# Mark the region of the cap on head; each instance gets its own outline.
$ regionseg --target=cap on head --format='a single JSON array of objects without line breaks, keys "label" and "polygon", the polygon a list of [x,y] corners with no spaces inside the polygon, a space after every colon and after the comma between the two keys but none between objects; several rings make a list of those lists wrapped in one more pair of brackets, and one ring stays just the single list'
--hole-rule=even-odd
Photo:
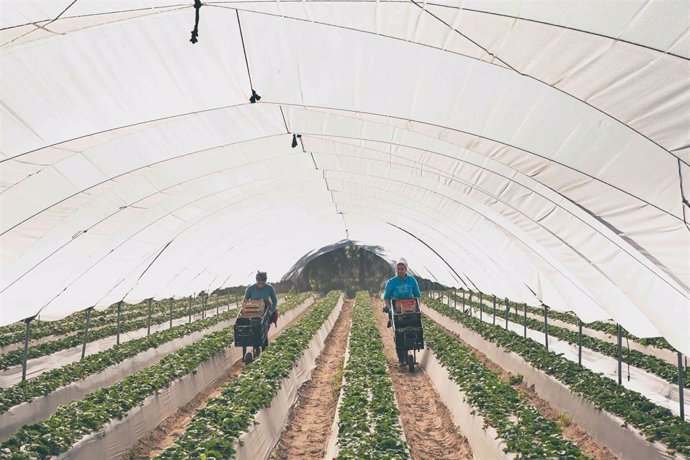
[{"label": "cap on head", "polygon": [[256,277],[256,281],[267,281],[267,273],[265,272],[257,271]]},{"label": "cap on head", "polygon": [[403,258],[400,258],[396,265],[396,267],[400,265],[403,265],[405,268],[406,271],[408,269],[408,265],[407,261]]}]

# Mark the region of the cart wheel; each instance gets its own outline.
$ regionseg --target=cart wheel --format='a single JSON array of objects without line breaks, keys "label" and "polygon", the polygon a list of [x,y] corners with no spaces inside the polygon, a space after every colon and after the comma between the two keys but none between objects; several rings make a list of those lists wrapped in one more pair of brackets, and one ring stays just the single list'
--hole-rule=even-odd
[{"label": "cart wheel", "polygon": [[262,346],[264,352],[267,347],[268,347],[269,343],[268,337],[267,337],[264,342]]},{"label": "cart wheel", "polygon": [[414,366],[415,360],[413,355],[412,354],[408,354],[407,357],[407,363],[409,372],[414,372]]},{"label": "cart wheel", "polygon": [[245,364],[249,364],[253,361],[253,357],[252,352],[247,352],[245,356],[244,355],[244,360]]},{"label": "cart wheel", "polygon": [[261,347],[254,347],[254,357],[257,358],[258,358],[261,353]]}]

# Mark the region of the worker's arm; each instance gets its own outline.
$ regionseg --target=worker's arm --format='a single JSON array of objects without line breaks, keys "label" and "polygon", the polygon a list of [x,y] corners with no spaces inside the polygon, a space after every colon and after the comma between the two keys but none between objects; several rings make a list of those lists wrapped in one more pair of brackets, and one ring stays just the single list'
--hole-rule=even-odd
[{"label": "worker's arm", "polygon": [[384,308],[384,312],[388,313],[391,309],[392,288],[392,284],[390,280],[386,283],[384,295],[384,302],[385,306]]},{"label": "worker's arm", "polygon": [[278,300],[274,289],[271,285],[270,296],[272,303],[272,311],[276,311],[277,310],[278,302]]}]

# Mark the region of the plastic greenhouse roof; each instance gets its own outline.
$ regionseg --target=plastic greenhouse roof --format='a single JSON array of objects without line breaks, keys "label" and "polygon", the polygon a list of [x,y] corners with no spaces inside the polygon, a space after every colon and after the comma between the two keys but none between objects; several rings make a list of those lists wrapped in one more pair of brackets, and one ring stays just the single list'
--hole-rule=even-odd
[{"label": "plastic greenhouse roof", "polygon": [[[0,8],[0,126],[0,245],[0,325],[36,315],[54,319],[84,308],[174,296],[246,283],[257,268],[266,269],[274,280],[287,273],[300,257],[344,240],[380,247],[388,260],[404,255],[415,273],[451,286],[467,287],[514,300],[576,312],[584,322],[612,318],[638,337],[663,336],[684,354],[690,351],[690,2],[669,0],[613,2],[587,1],[283,1],[205,2],[199,10],[198,44],[189,43],[196,12],[192,1],[8,0]],[[253,90],[261,97],[257,103],[249,102]]]}]

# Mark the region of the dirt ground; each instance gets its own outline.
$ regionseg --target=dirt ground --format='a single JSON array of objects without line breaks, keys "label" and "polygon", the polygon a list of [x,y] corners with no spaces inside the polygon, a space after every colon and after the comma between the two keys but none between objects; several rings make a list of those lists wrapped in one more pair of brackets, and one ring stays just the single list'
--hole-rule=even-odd
[{"label": "dirt ground", "polygon": [[[522,395],[526,397],[533,406],[546,418],[556,422],[563,432],[564,437],[577,445],[584,454],[596,460],[613,460],[618,458],[606,448],[598,444],[585,430],[575,423],[571,418],[555,409],[545,400],[539,397],[532,387],[523,382],[514,385]],[[494,363],[485,355],[472,347],[451,331],[445,329],[445,331],[465,346],[473,350],[478,359],[488,368],[499,375],[502,380],[508,382],[512,374],[506,371]]]},{"label": "dirt ground", "polygon": [[317,366],[314,371],[311,379],[300,388],[298,400],[291,410],[288,424],[271,456],[272,459],[324,459],[338,400],[342,378],[345,351],[349,332],[353,305],[353,299],[346,299],[342,312],[326,341],[324,350],[316,361]]},{"label": "dirt ground", "polygon": [[386,327],[386,317],[382,312],[383,302],[372,299],[373,307],[377,313],[377,324],[381,333],[400,412],[404,431],[413,459],[473,459],[471,448],[464,436],[456,428],[449,411],[441,401],[439,396],[426,373],[416,366],[414,374],[409,373],[407,368],[399,365],[392,336],[391,329]]}]

